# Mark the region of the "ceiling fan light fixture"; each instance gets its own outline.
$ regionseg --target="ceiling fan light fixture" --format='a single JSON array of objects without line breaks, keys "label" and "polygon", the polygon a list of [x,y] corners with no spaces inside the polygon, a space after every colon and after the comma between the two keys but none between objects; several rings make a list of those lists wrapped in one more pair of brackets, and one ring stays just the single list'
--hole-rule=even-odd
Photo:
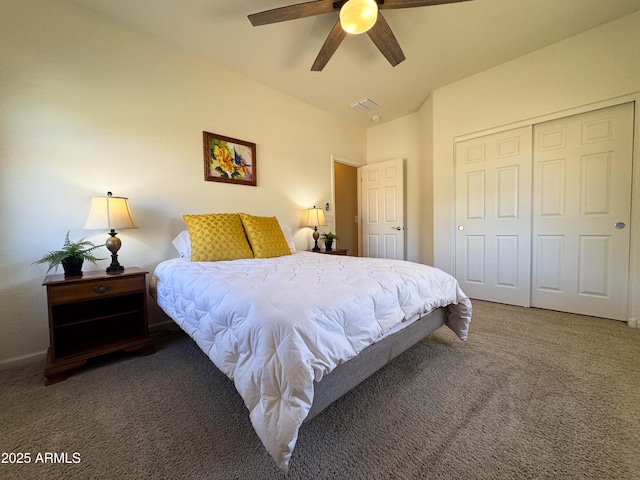
[{"label": "ceiling fan light fixture", "polygon": [[348,0],[342,7],[340,11],[340,23],[344,31],[350,34],[359,34],[364,33],[373,27],[376,22],[378,14],[378,6],[375,0]]}]

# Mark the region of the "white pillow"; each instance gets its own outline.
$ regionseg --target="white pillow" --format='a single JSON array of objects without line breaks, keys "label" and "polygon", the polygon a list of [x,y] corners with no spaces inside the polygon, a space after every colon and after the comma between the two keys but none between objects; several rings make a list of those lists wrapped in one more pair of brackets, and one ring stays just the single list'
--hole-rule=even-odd
[{"label": "white pillow", "polygon": [[281,224],[281,228],[284,235],[286,241],[292,253],[295,252],[295,244],[293,240],[291,227],[287,226],[282,226]]},{"label": "white pillow", "polygon": [[184,230],[177,235],[172,241],[173,246],[175,247],[181,257],[191,257],[191,244],[189,235],[188,230]]},{"label": "white pillow", "polygon": [[[188,230],[183,230],[172,240],[172,244],[176,249],[181,257],[191,257],[191,244],[189,235]],[[291,227],[287,226],[281,226],[284,235],[291,252],[295,252],[295,246],[292,235],[292,231]]]}]

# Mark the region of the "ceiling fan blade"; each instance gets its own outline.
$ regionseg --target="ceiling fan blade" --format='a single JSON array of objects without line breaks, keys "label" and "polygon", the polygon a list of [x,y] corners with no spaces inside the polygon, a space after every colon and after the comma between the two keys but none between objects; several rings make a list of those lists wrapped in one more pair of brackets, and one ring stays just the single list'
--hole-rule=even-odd
[{"label": "ceiling fan blade", "polygon": [[327,37],[310,71],[321,71],[325,66],[333,55],[347,34],[342,28],[339,20],[338,20]]},{"label": "ceiling fan blade", "polygon": [[379,9],[394,9],[407,8],[429,6],[464,2],[473,0],[384,0],[385,3],[379,4]]},{"label": "ceiling fan blade", "polygon": [[323,14],[339,10],[339,7],[334,7],[334,0],[317,0],[309,2],[286,6],[249,15],[247,15],[253,26],[258,26],[275,23]]},{"label": "ceiling fan blade", "polygon": [[405,60],[405,56],[400,46],[389,25],[379,11],[378,13],[378,17],[375,24],[367,33],[377,47],[393,67]]}]

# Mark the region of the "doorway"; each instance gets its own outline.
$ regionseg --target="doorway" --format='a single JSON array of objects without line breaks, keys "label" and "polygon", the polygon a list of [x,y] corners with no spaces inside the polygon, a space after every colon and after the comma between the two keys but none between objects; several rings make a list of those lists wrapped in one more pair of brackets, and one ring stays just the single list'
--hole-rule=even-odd
[{"label": "doorway", "polygon": [[340,249],[348,249],[347,255],[352,256],[359,256],[358,241],[358,171],[357,167],[340,162],[334,160],[334,177],[333,181],[334,187],[334,199],[335,233],[340,237],[336,243]]}]

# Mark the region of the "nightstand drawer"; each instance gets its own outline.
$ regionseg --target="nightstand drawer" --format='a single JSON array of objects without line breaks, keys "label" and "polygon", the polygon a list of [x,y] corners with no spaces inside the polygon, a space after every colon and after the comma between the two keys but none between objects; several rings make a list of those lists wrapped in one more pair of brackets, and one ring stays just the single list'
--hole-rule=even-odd
[{"label": "nightstand drawer", "polygon": [[145,290],[145,280],[144,276],[127,277],[120,277],[114,276],[113,278],[103,279],[92,281],[55,286],[49,289],[50,301],[52,304],[56,304],[87,299],[96,299],[98,298],[137,292]]}]

